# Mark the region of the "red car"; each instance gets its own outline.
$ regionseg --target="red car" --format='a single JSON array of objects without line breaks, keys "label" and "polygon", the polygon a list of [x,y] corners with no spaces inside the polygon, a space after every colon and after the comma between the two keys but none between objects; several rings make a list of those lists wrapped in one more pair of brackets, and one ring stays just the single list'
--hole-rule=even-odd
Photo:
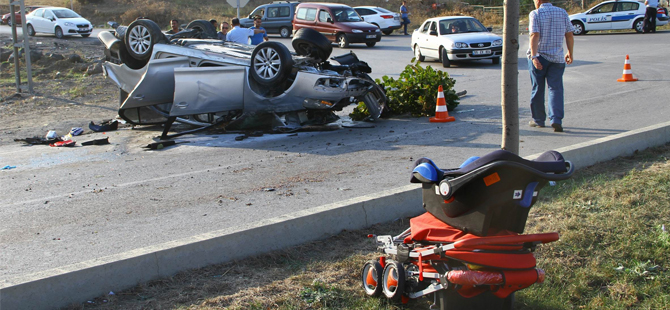
[{"label": "red car", "polygon": [[[0,21],[2,25],[6,24],[11,26],[11,17],[10,13],[7,13],[2,16]],[[21,24],[22,20],[21,21],[21,16],[19,8],[17,6],[15,13],[15,19],[17,23],[17,24]],[[26,6],[26,13],[24,14],[27,14],[38,8],[45,7],[43,6]]]}]

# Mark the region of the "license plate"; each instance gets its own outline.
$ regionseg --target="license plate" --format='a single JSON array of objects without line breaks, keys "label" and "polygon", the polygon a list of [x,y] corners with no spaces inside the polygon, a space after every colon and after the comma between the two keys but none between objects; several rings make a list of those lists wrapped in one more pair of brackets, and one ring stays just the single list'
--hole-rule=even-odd
[{"label": "license plate", "polygon": [[475,50],[474,52],[473,50],[473,55],[486,55],[491,54],[491,50]]},{"label": "license plate", "polygon": [[397,17],[394,17],[394,20],[399,20],[399,17],[395,16]]},{"label": "license plate", "polygon": [[376,35],[367,35],[366,38],[371,39],[372,38],[376,38]]}]

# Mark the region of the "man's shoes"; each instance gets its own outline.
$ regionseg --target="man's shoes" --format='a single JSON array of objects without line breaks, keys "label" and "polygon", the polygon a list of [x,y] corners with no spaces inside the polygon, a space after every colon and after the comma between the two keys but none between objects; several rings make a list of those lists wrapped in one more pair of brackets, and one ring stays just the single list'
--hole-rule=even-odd
[{"label": "man's shoes", "polygon": [[529,123],[529,126],[531,127],[538,128],[542,128],[546,126],[537,123],[533,120],[532,119]]},{"label": "man's shoes", "polygon": [[551,126],[554,130],[554,132],[563,132],[563,128],[561,124],[556,123],[552,123],[554,124],[551,124]]}]

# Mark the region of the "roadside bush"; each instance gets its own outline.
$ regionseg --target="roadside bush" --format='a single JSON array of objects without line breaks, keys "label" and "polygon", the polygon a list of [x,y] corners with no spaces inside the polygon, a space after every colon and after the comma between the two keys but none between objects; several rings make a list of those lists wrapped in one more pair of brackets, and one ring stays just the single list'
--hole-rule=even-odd
[{"label": "roadside bush", "polygon": [[[453,89],[455,83],[454,79],[450,78],[447,72],[433,69],[432,67],[422,67],[419,61],[413,58],[411,64],[407,65],[397,80],[387,76],[383,76],[381,80],[376,79],[376,82],[384,89],[389,100],[386,105],[390,111],[384,116],[410,114],[415,117],[426,116],[434,116],[436,109],[436,103],[438,90],[438,86],[442,84],[448,111],[453,111],[459,103],[458,97]],[[354,120],[361,120],[366,118],[369,114],[364,104],[360,103],[349,116]]]}]

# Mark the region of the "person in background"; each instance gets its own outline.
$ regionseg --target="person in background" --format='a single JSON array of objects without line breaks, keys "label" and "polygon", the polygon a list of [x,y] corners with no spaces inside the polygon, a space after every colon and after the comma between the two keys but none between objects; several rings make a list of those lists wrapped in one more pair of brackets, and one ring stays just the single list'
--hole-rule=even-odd
[{"label": "person in background", "polygon": [[253,26],[248,29],[261,29],[265,32],[261,33],[258,33],[251,36],[251,45],[257,45],[263,42],[264,41],[268,41],[268,38],[267,33],[263,27],[261,27],[261,18],[259,15],[255,15],[257,16],[254,16],[254,26]]},{"label": "person in background", "polygon": [[177,19],[173,19],[170,21],[171,25],[171,29],[166,32],[168,34],[175,34],[182,30],[179,26],[179,22]]},{"label": "person in background", "polygon": [[249,38],[255,34],[261,33],[265,33],[265,29],[260,29],[240,28],[240,22],[238,18],[232,18],[231,23],[233,28],[227,33],[226,37],[226,41],[242,44],[249,44]]},{"label": "person in background", "polygon": [[656,33],[656,25],[657,7],[660,1],[656,0],[646,0],[645,2],[646,8],[645,15],[643,23],[643,33]]},{"label": "person in background", "polygon": [[225,21],[220,23],[220,30],[221,31],[217,32],[217,37],[219,40],[226,41],[226,36],[228,32],[229,28],[229,24]]},{"label": "person in background", "polygon": [[408,35],[407,31],[407,27],[410,23],[410,21],[408,17],[409,13],[409,12],[406,5],[406,1],[402,1],[402,5],[400,6],[400,10],[402,21],[402,25],[404,25],[404,35]]},{"label": "person in background", "polygon": [[[564,117],[564,99],[563,76],[566,64],[570,64],[574,61],[573,52],[574,39],[572,25],[567,13],[564,9],[552,5],[549,0],[534,0],[536,9],[529,14],[529,23],[530,37],[529,48],[527,52],[529,73],[532,86],[530,104],[532,119],[529,124],[532,127],[544,127],[546,118],[545,107],[545,84],[548,85],[549,93],[549,113],[548,117],[555,132],[563,132],[562,121]],[[567,54],[563,55],[563,41],[564,37],[568,50]]]},{"label": "person in background", "polygon": [[218,29],[219,27],[218,22],[214,19],[210,19],[209,21],[214,27],[214,29]]}]

